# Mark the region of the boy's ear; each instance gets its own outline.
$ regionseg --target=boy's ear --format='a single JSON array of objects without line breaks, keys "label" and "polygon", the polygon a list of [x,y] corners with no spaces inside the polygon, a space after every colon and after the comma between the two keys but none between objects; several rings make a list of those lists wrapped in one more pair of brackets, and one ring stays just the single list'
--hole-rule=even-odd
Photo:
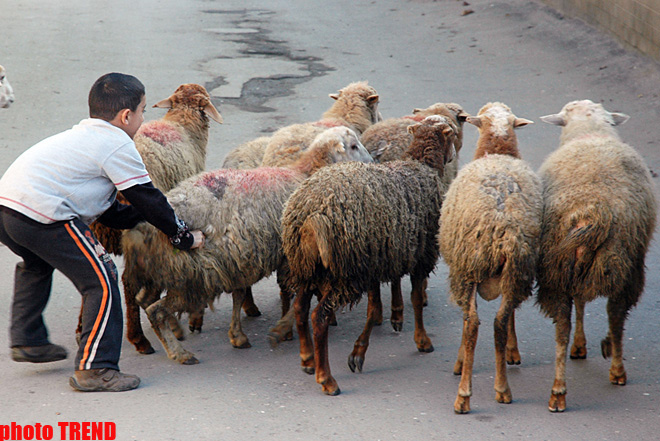
[{"label": "boy's ear", "polygon": [[119,120],[122,124],[127,125],[129,122],[129,116],[132,110],[128,109],[124,109],[118,112]]}]

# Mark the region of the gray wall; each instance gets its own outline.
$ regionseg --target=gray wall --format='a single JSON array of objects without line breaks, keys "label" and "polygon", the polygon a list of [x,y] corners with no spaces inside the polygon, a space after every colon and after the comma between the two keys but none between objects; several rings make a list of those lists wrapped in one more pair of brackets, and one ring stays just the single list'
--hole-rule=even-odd
[{"label": "gray wall", "polygon": [[567,16],[580,18],[590,24],[614,34],[623,44],[633,47],[660,62],[660,0],[541,0],[546,4],[558,10]]}]

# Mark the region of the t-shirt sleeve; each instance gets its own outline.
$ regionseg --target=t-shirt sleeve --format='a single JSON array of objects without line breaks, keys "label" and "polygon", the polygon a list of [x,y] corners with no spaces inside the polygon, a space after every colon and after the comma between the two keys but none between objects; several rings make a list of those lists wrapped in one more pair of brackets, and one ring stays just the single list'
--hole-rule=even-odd
[{"label": "t-shirt sleeve", "polygon": [[144,184],[152,181],[151,180],[144,164],[132,140],[118,149],[109,156],[103,164],[103,168],[108,177],[114,184],[119,192],[137,184]]}]

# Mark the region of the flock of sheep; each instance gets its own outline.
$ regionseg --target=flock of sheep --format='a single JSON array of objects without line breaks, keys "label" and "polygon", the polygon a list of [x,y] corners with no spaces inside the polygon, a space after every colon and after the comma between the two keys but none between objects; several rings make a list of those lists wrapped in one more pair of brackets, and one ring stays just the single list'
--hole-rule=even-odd
[{"label": "flock of sheep", "polygon": [[[656,200],[650,173],[639,153],[621,141],[614,127],[629,118],[588,100],[569,102],[559,113],[540,120],[563,127],[559,146],[536,173],[520,156],[515,130],[533,122],[516,116],[506,104],[489,102],[473,117],[455,103],[439,103],[406,116],[383,120],[378,110],[379,94],[365,82],[356,82],[330,95],[335,101],[318,121],[291,125],[237,147],[226,158],[221,170],[204,171],[210,119],[223,122],[204,87],[187,83],[155,106],[169,108],[163,119],[144,124],[134,139],[155,185],[165,192],[176,212],[191,228],[203,230],[207,238],[203,249],[174,253],[165,235],[145,223],[123,233],[92,225],[107,250],[124,256],[125,269],[122,278],[127,310],[127,337],[142,354],[154,351],[140,327],[139,308],[144,309],[169,358],[188,365],[199,361],[179,343],[184,335],[176,315],[188,312],[190,330],[201,330],[204,312],[224,291],[232,293],[233,309],[228,339],[235,348],[251,346],[241,327],[241,308],[249,315],[260,315],[251,294],[251,286],[276,271],[283,314],[268,336],[273,344],[292,338],[294,324],[299,335],[302,370],[315,376],[326,395],[341,392],[330,371],[327,335],[337,309],[358,302],[365,291],[368,298],[367,321],[348,359],[350,370],[362,370],[372,328],[383,321],[380,285],[392,284],[392,327],[401,330],[403,307],[400,279],[410,275],[415,323],[414,341],[421,352],[434,350],[423,323],[427,279],[441,256],[448,267],[451,299],[464,311],[463,333],[454,372],[461,377],[454,408],[457,413],[470,412],[472,368],[479,324],[477,294],[486,300],[502,299],[495,319],[496,401],[506,403],[513,401],[506,374],[506,364],[520,364],[513,313],[538,285],[537,304],[556,323],[556,366],[549,407],[554,413],[566,409],[565,366],[573,305],[576,311],[576,330],[570,358],[586,358],[586,340],[582,325],[585,303],[599,297],[608,298],[609,333],[601,344],[603,357],[611,357],[610,382],[620,385],[627,383],[622,354],[623,325],[629,311],[637,302],[644,288],[644,259],[655,226]],[[465,121],[479,128],[479,136],[474,159],[458,170]],[[310,317],[312,296],[319,300],[312,312]]]}]

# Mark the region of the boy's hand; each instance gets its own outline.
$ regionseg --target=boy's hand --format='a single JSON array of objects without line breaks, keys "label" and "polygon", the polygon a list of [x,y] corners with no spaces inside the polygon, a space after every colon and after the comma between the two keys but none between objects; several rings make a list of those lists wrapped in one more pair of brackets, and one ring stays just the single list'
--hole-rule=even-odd
[{"label": "boy's hand", "polygon": [[200,230],[195,230],[190,232],[193,236],[194,240],[193,244],[190,249],[193,249],[200,248],[204,245],[205,241],[205,237],[202,231]]}]

